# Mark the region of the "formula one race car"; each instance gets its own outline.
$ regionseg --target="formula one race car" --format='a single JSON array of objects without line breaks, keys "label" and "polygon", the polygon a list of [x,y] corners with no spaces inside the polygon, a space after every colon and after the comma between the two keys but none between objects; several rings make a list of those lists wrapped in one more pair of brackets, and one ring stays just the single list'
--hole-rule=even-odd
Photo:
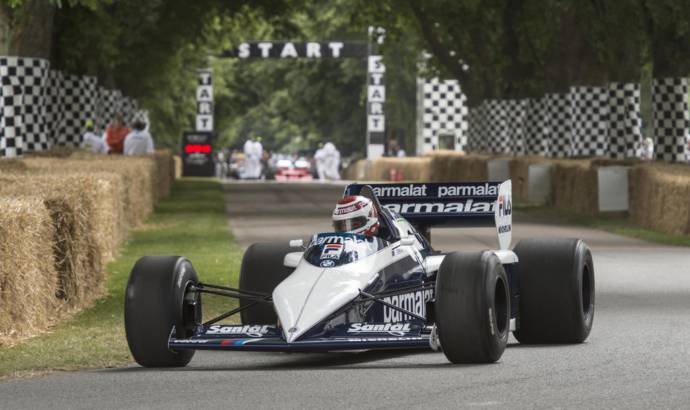
[{"label": "formula one race car", "polygon": [[[368,185],[352,184],[345,189],[345,195],[360,195],[372,200],[379,214],[380,226],[377,236],[330,232],[315,234],[305,247],[300,239],[288,243],[254,244],[247,249],[242,261],[239,288],[201,283],[189,260],[176,256],[145,256],[132,269],[126,291],[125,324],[128,343],[134,359],[142,366],[185,366],[197,350],[225,350],[311,352],[373,349],[415,348],[441,350],[452,363],[487,363],[497,361],[503,353],[511,330],[519,343],[581,343],[589,336],[594,314],[594,272],[591,251],[581,239],[531,239],[521,241],[510,251],[512,224],[511,183],[429,183]],[[430,247],[430,228],[440,226],[495,226],[500,249],[477,252],[440,253]],[[205,293],[239,299],[239,306],[217,317],[202,321],[202,297]],[[242,324],[229,324],[220,322],[239,312]]]}]

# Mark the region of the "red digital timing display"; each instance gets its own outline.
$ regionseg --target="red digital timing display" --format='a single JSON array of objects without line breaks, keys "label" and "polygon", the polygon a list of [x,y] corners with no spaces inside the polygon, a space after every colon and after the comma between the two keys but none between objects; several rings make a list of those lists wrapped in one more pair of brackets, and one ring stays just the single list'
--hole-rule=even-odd
[{"label": "red digital timing display", "polygon": [[213,151],[211,145],[207,144],[187,144],[184,149],[186,154],[199,153],[209,154]]}]

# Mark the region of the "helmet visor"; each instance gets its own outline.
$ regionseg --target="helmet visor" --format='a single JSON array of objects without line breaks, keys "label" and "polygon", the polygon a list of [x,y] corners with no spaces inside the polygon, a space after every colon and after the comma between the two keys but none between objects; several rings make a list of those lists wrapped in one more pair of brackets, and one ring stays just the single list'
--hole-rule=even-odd
[{"label": "helmet visor", "polygon": [[368,222],[368,218],[364,216],[360,216],[352,218],[343,220],[337,220],[333,222],[335,232],[348,232],[356,230],[365,226]]}]

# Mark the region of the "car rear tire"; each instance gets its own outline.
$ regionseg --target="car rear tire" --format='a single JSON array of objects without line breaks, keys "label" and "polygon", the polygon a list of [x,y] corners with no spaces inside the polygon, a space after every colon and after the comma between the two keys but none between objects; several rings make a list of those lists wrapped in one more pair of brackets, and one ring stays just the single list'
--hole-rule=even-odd
[{"label": "car rear tire", "polygon": [[504,269],[499,259],[492,251],[481,252],[459,252],[448,254],[444,259],[439,269],[436,285],[435,313],[439,339],[444,353],[451,363],[491,363],[499,360],[505,349],[509,333],[510,313],[510,296],[509,283]]},{"label": "car rear tire", "polygon": [[[278,284],[290,275],[295,270],[284,266],[284,258],[287,253],[294,252],[296,248],[292,248],[286,243],[256,243],[251,245],[244,254],[241,267],[239,285],[240,289],[270,295]],[[279,320],[272,304],[261,303],[240,312],[242,324],[276,324]],[[240,299],[240,306],[245,307],[253,302],[246,299]]]},{"label": "car rear tire", "polygon": [[194,354],[193,350],[174,351],[168,348],[168,342],[173,326],[176,327],[177,337],[189,337],[201,318],[201,305],[197,295],[194,300],[184,301],[190,286],[198,283],[198,277],[192,265],[187,259],[177,256],[145,256],[138,260],[131,271],[125,294],[125,328],[127,341],[131,352],[136,362],[145,367],[177,367],[187,365]]},{"label": "car rear tire", "polygon": [[522,343],[583,343],[591,331],[594,316],[595,288],[594,270],[591,251],[583,241],[578,239],[557,239],[550,238],[521,240],[514,249],[519,261],[520,281],[520,296],[518,330],[513,335]]}]

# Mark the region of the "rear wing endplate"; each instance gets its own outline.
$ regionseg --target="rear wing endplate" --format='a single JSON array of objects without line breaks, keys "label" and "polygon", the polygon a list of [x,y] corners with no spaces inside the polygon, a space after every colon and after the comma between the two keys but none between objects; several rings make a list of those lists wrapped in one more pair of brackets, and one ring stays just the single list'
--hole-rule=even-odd
[{"label": "rear wing endplate", "polygon": [[380,204],[392,212],[403,217],[423,232],[432,227],[488,227],[495,226],[500,249],[506,249],[510,246],[512,233],[512,191],[511,180],[501,182],[461,183],[414,183],[392,184],[351,184],[346,187],[344,195],[359,195],[364,187],[370,187]]}]

